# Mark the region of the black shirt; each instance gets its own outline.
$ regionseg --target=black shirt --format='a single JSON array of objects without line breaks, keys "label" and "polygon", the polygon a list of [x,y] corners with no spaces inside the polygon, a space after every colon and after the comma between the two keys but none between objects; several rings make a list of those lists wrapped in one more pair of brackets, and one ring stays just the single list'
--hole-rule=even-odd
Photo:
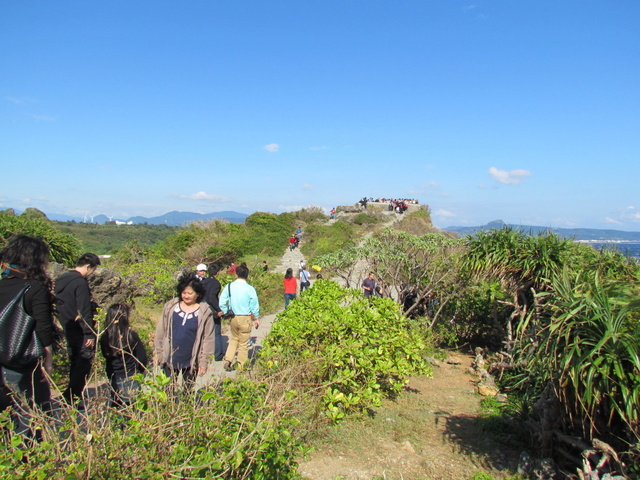
[{"label": "black shirt", "polygon": [[0,281],[0,310],[9,304],[28,282],[31,286],[25,295],[24,306],[27,313],[36,319],[36,323],[35,330],[38,338],[44,348],[52,344],[54,336],[54,329],[52,315],[52,307],[49,293],[44,285],[40,281],[14,278],[5,278]]},{"label": "black shirt", "polygon": [[130,330],[130,340],[129,345],[125,344],[122,350],[116,349],[115,351],[108,345],[108,338],[106,334],[101,336],[100,341],[100,345],[102,353],[106,361],[106,372],[108,377],[127,378],[139,372],[143,371],[148,362],[148,358],[143,344],[135,331]]}]

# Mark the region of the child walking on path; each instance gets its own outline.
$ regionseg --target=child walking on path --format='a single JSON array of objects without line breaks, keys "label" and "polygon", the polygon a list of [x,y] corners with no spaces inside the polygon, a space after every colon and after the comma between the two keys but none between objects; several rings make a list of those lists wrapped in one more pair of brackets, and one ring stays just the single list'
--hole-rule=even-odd
[{"label": "child walking on path", "polygon": [[106,371],[111,387],[111,407],[123,407],[129,405],[134,399],[139,387],[138,382],[132,378],[137,373],[144,372],[148,359],[144,346],[136,332],[130,328],[129,316],[131,308],[124,304],[114,304],[109,307],[106,315],[104,332],[100,338],[100,345],[102,353],[106,361]]}]

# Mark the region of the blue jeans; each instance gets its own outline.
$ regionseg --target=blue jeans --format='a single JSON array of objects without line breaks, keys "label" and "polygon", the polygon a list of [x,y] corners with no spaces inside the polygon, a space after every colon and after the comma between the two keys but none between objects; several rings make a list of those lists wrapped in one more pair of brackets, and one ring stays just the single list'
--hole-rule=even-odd
[{"label": "blue jeans", "polygon": [[291,300],[294,300],[296,297],[296,293],[285,293],[284,296],[285,304],[285,308],[287,308]]},{"label": "blue jeans", "polygon": [[111,392],[111,407],[123,407],[129,405],[134,402],[137,394],[140,389],[139,383],[131,377],[120,377],[112,376],[110,383],[112,391]]},{"label": "blue jeans", "polygon": [[33,436],[30,427],[31,414],[30,409],[37,406],[46,413],[51,409],[50,400],[50,386],[42,371],[41,367],[38,365],[34,367],[21,369],[12,369],[0,365],[0,411],[10,406],[13,407],[12,419],[15,426],[15,432],[29,437]]}]

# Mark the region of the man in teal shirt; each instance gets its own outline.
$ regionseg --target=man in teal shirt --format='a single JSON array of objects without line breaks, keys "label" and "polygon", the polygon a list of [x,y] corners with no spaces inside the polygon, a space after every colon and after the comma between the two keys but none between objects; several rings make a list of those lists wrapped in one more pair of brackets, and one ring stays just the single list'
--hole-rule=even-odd
[{"label": "man in teal shirt", "polygon": [[225,314],[231,309],[235,314],[230,323],[231,332],[228,346],[223,361],[224,370],[230,371],[237,352],[237,369],[241,371],[248,358],[248,346],[252,327],[259,328],[259,302],[255,289],[247,283],[249,272],[248,268],[241,265],[236,268],[237,280],[227,285],[222,292],[219,303],[220,307]]}]

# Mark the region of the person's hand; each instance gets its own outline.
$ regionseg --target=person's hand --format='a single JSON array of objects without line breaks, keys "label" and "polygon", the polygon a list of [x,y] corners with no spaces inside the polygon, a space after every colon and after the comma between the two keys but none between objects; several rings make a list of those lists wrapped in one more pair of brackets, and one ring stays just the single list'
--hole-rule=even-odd
[{"label": "person's hand", "polygon": [[198,376],[202,376],[206,374],[207,370],[207,366],[199,366],[198,369]]},{"label": "person's hand", "polygon": [[257,329],[259,328],[260,323],[259,319],[255,319],[254,323],[254,327]]},{"label": "person's hand", "polygon": [[91,338],[87,338],[84,343],[84,347],[93,347],[95,343],[95,340],[92,336]]},{"label": "person's hand", "polygon": [[220,317],[224,316],[223,315],[223,313],[224,312],[221,311],[217,312],[217,316]]},{"label": "person's hand", "polygon": [[43,361],[43,367],[45,371],[50,376],[53,372],[53,350],[51,346],[47,346],[49,347],[45,347],[44,352],[45,350],[45,355]]}]

